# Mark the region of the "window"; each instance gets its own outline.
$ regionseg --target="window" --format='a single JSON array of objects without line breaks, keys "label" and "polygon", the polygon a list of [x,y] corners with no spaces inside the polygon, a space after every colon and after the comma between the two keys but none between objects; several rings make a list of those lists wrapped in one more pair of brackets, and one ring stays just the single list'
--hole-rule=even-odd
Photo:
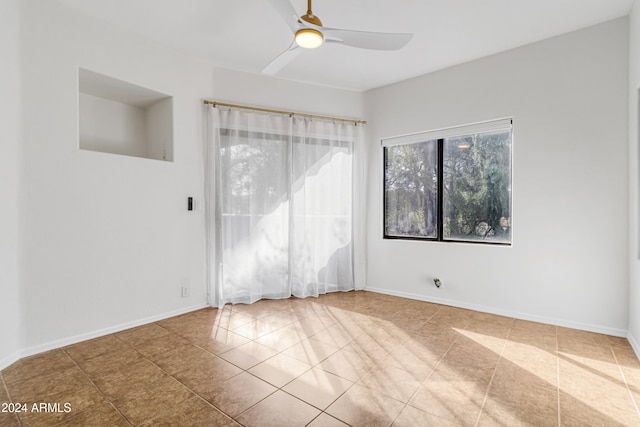
[{"label": "window", "polygon": [[504,244],[511,244],[511,169],[512,127],[510,118],[472,125],[386,139],[382,140],[384,163],[384,238],[393,238]]}]

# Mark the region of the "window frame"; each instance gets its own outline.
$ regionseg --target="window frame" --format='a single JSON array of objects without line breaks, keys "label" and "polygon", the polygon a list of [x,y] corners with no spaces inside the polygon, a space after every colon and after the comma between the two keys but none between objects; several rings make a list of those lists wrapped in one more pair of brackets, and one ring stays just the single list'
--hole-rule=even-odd
[{"label": "window frame", "polygon": [[[444,238],[444,231],[444,143],[445,139],[462,136],[504,130],[510,130],[511,136],[510,187],[513,188],[513,118],[500,119],[452,127],[381,139],[382,201],[382,239],[387,240],[400,240],[475,244],[512,247],[513,243],[513,233],[508,241],[482,240],[469,240],[450,238]],[[386,235],[387,202],[386,179],[387,152],[386,148],[401,145],[418,144],[437,140],[437,193],[436,224],[436,237],[406,236]],[[513,214],[513,191],[511,191],[509,202],[510,222],[512,222]]]}]

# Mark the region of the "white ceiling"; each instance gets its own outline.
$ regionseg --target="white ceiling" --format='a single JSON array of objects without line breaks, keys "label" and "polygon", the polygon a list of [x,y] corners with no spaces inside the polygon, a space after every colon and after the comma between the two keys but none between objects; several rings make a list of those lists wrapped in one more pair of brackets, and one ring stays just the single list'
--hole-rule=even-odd
[{"label": "white ceiling", "polygon": [[[547,38],[627,15],[634,0],[316,0],[313,4],[314,13],[329,27],[369,31],[414,33],[414,38],[401,51],[373,51],[327,43],[316,50],[305,50],[275,76],[280,78],[360,91],[382,86]],[[250,72],[259,73],[269,62],[290,45],[292,36],[288,27],[266,0],[58,0],[63,4],[196,57],[208,60],[221,67]],[[306,12],[306,0],[290,0],[300,16]]]}]

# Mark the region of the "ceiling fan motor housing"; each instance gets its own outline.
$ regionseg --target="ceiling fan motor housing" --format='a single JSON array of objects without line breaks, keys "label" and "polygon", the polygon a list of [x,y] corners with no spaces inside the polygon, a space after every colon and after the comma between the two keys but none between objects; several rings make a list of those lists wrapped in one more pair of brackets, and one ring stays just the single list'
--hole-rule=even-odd
[{"label": "ceiling fan motor housing", "polygon": [[304,21],[312,24],[318,26],[322,26],[322,23],[320,19],[310,11],[308,11],[307,14],[301,16],[300,19],[304,20]]}]

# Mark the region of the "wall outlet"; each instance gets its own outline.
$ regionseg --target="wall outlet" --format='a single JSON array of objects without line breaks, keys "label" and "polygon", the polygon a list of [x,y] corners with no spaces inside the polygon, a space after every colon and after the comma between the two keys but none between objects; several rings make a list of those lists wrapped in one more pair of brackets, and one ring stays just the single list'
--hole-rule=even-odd
[{"label": "wall outlet", "polygon": [[190,296],[190,291],[189,287],[183,286],[182,286],[181,290],[181,294],[182,298],[185,298]]}]

